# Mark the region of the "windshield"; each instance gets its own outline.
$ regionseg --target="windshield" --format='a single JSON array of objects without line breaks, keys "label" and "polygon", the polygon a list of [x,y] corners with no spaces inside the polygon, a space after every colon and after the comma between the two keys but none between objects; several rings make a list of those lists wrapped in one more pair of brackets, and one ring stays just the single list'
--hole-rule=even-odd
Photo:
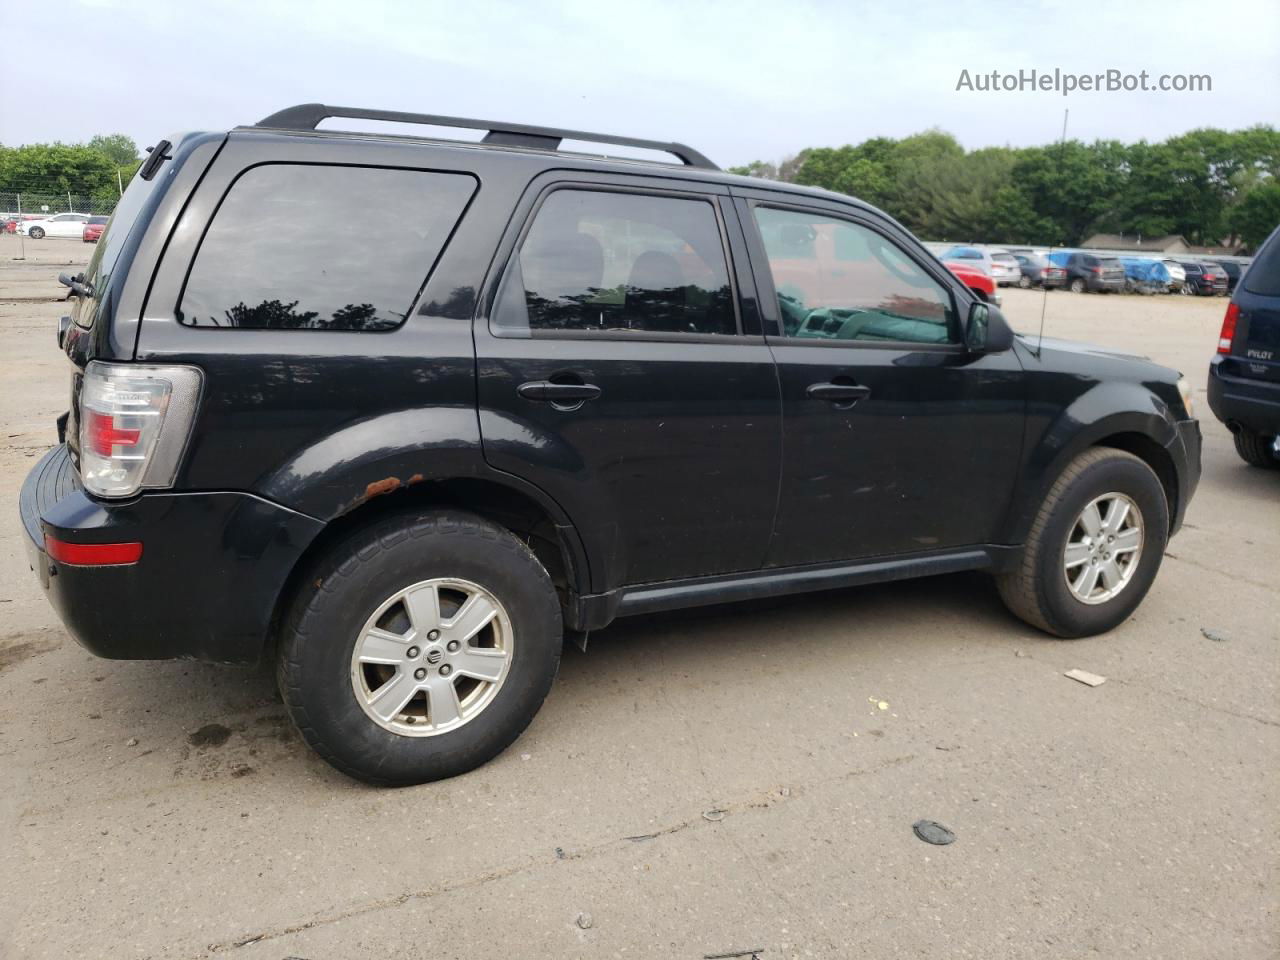
[{"label": "windshield", "polygon": [[1115,258],[1100,258],[1099,262],[1102,267],[1110,268],[1122,269],[1122,265],[1119,259]]},{"label": "windshield", "polygon": [[1014,256],[1010,254],[993,254],[991,258],[994,262],[1010,266],[1017,266],[1018,262]]},{"label": "windshield", "polygon": [[85,328],[91,326],[97,313],[98,307],[110,281],[112,272],[140,211],[159,179],[143,180],[135,174],[112,215],[106,219],[104,228],[91,259],[84,272],[85,281],[93,291],[92,297],[82,297],[73,312],[74,321]]}]

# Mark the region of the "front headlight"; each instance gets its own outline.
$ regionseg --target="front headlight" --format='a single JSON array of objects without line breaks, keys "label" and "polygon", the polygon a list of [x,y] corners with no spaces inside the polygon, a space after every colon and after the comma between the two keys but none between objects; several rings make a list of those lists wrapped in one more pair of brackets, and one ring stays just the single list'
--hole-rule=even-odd
[{"label": "front headlight", "polygon": [[1187,417],[1194,418],[1194,414],[1192,388],[1190,383],[1185,376],[1180,376],[1177,382],[1177,387],[1183,402]]}]

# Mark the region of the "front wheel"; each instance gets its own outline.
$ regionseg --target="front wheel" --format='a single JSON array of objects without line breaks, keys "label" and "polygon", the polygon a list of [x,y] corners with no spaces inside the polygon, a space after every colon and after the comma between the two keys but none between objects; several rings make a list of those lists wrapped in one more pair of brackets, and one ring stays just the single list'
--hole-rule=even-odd
[{"label": "front wheel", "polygon": [[327,762],[348,775],[379,785],[413,784],[458,775],[485,763],[513,742],[533,718],[549,690],[557,670],[563,635],[559,601],[548,573],[526,545],[505,530],[469,514],[450,511],[396,515],[358,531],[331,549],[305,578],[282,636],[277,669],[282,698],[303,737]]},{"label": "front wheel", "polygon": [[1035,519],[1018,568],[996,578],[1002,598],[1012,612],[1034,626],[1064,639],[1104,633],[1123,622],[1137,608],[1151,586],[1162,559],[1169,528],[1168,504],[1161,483],[1149,466],[1131,453],[1109,448],[1094,448],[1073,459],[1052,487]]}]

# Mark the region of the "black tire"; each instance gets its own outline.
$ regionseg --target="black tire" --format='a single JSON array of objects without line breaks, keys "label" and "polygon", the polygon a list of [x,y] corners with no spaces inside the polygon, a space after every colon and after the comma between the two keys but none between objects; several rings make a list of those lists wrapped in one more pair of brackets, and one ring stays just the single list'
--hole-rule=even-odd
[{"label": "black tire", "polygon": [[1249,465],[1262,468],[1280,469],[1280,459],[1275,456],[1272,451],[1272,442],[1273,438],[1241,428],[1234,433],[1234,443],[1238,454]]},{"label": "black tire", "polygon": [[38,240],[43,238],[45,235],[44,229],[37,227],[33,227],[28,232],[29,238]]},{"label": "black tire", "polygon": [[[1160,566],[1168,536],[1169,523],[1168,504],[1159,479],[1146,463],[1129,453],[1109,448],[1092,448],[1073,460],[1053,485],[1033,524],[1017,568],[996,578],[1000,593],[1010,611],[1030,624],[1060,638],[1091,636],[1113,629],[1131,615],[1147,593]],[[1092,605],[1079,600],[1069,589],[1063,569],[1063,554],[1080,513],[1092,500],[1110,492],[1123,493],[1137,505],[1143,520],[1143,547],[1130,581],[1110,600]]]},{"label": "black tire", "polygon": [[1069,289],[1074,293],[1083,293],[1087,292],[1087,286],[1082,278],[1077,277],[1072,279],[1069,284]]},{"label": "black tire", "polygon": [[[503,528],[457,510],[396,514],[356,531],[329,550],[306,575],[282,632],[276,675],[285,704],[304,739],[323,759],[342,772],[375,785],[408,785],[446,778],[472,770],[499,754],[523,732],[549,692],[558,668],[563,639],[561,609],[549,574],[527,546]],[[411,584],[444,576],[477,583],[499,600],[509,617],[515,639],[509,671],[490,702],[478,714],[455,729],[427,737],[400,735],[374,722],[357,700],[352,681],[352,658],[356,639],[367,619],[385,599]]]}]

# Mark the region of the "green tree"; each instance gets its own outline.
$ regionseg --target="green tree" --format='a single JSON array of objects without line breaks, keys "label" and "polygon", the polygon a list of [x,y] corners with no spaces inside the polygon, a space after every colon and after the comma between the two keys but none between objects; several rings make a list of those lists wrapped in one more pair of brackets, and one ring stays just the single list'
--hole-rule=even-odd
[{"label": "green tree", "polygon": [[1249,191],[1231,211],[1228,218],[1231,231],[1250,249],[1256,249],[1280,224],[1280,183],[1272,181],[1258,186]]},{"label": "green tree", "polygon": [[96,150],[106,156],[117,166],[129,166],[135,164],[139,159],[139,152],[135,141],[126,135],[118,134],[96,135],[86,144],[90,148]]}]

